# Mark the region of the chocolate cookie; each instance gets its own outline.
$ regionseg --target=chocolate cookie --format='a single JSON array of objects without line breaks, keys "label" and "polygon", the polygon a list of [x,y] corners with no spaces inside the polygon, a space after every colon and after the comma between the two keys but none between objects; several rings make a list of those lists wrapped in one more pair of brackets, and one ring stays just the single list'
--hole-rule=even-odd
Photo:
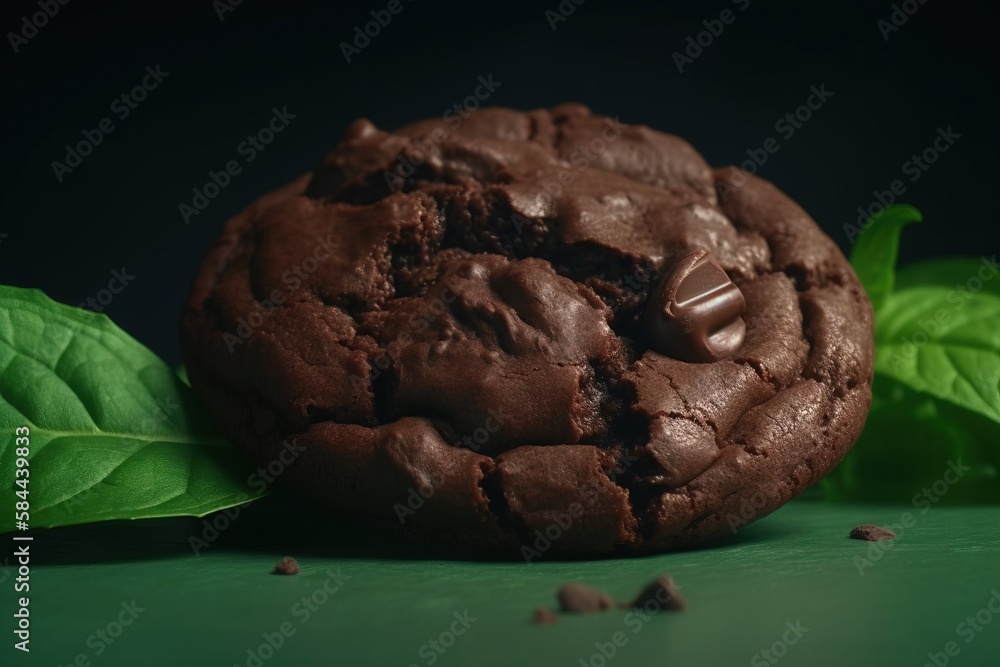
[{"label": "chocolate cookie", "polygon": [[846,259],[803,210],[770,184],[733,168],[713,169],[683,139],[594,114],[581,105],[526,112],[495,108],[420,122],[389,133],[358,119],[315,172],[261,198],[227,224],[196,278],[182,321],[184,357],[192,383],[237,445],[260,465],[281,461],[280,481],[319,504],[361,519],[399,525],[412,536],[523,553],[529,560],[544,553],[584,555],[665,550],[726,533],[774,510],[829,471],[857,439],[869,408],[873,350],[871,305]]}]

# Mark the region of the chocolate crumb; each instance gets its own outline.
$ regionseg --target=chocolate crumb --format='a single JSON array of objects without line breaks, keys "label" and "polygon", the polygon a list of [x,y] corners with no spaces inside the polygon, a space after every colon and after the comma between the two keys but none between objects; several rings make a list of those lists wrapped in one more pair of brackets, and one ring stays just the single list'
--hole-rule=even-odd
[{"label": "chocolate crumb", "polygon": [[650,612],[664,610],[679,611],[686,608],[686,602],[679,592],[678,588],[670,576],[663,575],[647,585],[631,603],[622,603],[621,607],[640,609]]},{"label": "chocolate crumb", "polygon": [[286,575],[296,575],[301,571],[298,563],[293,557],[284,557],[279,563],[274,566],[273,574]]},{"label": "chocolate crumb", "polygon": [[876,525],[862,525],[854,528],[850,534],[850,539],[870,541],[878,541],[895,539],[897,536],[893,531]]},{"label": "chocolate crumb", "polygon": [[539,607],[534,610],[533,620],[534,624],[549,625],[557,624],[559,620],[558,616],[549,609],[544,607]]},{"label": "chocolate crumb", "polygon": [[569,583],[560,588],[557,594],[561,611],[575,613],[592,613],[607,610],[614,606],[612,599],[602,591],[577,583]]}]

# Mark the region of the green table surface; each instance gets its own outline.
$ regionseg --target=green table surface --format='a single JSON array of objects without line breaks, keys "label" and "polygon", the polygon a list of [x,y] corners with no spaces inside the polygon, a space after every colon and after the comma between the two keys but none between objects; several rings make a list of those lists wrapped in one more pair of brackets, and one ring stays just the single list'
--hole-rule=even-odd
[{"label": "green table surface", "polygon": [[[934,507],[925,513],[904,505],[831,505],[802,499],[727,538],[695,550],[649,557],[578,561],[505,562],[465,559],[398,542],[303,512],[283,498],[273,498],[252,505],[196,557],[187,538],[202,531],[199,518],[119,522],[35,532],[31,548],[31,653],[13,650],[14,569],[2,570],[3,665],[241,666],[329,666],[688,665],[911,665],[1000,666],[1000,507]],[[533,608],[555,605],[555,592],[564,582],[579,581],[603,588],[617,599],[628,598],[660,573],[672,574],[688,602],[687,611],[646,616],[619,610],[590,615],[563,615],[553,627],[531,624]],[[876,544],[846,539],[851,528],[861,523],[897,524],[909,523],[896,541]],[[303,572],[291,578],[268,573],[284,554],[298,557]],[[258,647],[282,628],[287,632],[277,651]]]}]

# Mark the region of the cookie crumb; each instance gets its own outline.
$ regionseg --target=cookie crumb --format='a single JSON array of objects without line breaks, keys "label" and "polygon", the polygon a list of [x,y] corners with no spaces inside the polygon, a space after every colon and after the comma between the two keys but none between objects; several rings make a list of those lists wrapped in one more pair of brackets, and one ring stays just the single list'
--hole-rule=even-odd
[{"label": "cookie crumb", "polygon": [[678,611],[686,609],[686,602],[681,595],[677,586],[670,576],[662,575],[646,586],[632,602],[621,604],[623,608],[641,609],[650,612],[663,610]]},{"label": "cookie crumb", "polygon": [[546,625],[553,625],[559,622],[558,616],[549,609],[544,607],[539,607],[534,610],[533,621],[535,624]]},{"label": "cookie crumb", "polygon": [[893,531],[876,525],[861,525],[854,528],[850,534],[850,538],[857,540],[874,541],[891,540],[897,537]]},{"label": "cookie crumb", "polygon": [[284,557],[279,563],[274,566],[273,574],[286,575],[296,575],[301,571],[298,563],[293,557]]},{"label": "cookie crumb", "polygon": [[577,583],[569,583],[560,588],[557,595],[561,611],[573,613],[592,613],[611,609],[614,605],[612,599],[605,592]]}]

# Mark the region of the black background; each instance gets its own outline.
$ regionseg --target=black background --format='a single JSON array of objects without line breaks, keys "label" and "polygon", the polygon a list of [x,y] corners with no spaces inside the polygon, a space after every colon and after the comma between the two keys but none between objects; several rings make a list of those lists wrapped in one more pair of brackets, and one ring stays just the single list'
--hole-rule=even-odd
[{"label": "black background", "polygon": [[[743,13],[732,1],[644,4],[588,0],[552,30],[544,11],[558,9],[558,0],[527,4],[488,2],[460,5],[402,0],[404,9],[348,65],[339,46],[387,4],[382,0],[329,5],[245,0],[220,20],[212,3],[91,3],[75,0],[66,5],[15,54],[6,38],[0,227],[0,282],[43,289],[56,300],[76,304],[106,288],[112,271],[124,267],[136,279],[104,309],[115,321],[170,362],[178,363],[177,319],[193,273],[224,221],[260,194],[312,168],[354,117],[365,116],[385,128],[440,114],[472,93],[481,74],[502,83],[487,103],[528,109],[576,99],[605,114],[678,134],[692,142],[712,164],[740,163],[771,136],[782,146],[759,170],[802,204],[846,251],[850,246],[843,228],[897,178],[906,182],[905,200],[924,211],[926,223],[906,233],[902,261],[942,254],[991,254],[997,251],[996,159],[997,113],[996,40],[990,5],[927,0],[902,27],[885,40],[876,23],[892,14],[891,2],[784,3],[753,0]],[[274,107],[286,107],[297,118],[187,226],[177,207],[237,153],[237,145],[268,122]],[[50,165],[107,116],[117,128],[60,184]],[[823,85],[835,95],[787,141],[775,131],[775,122],[805,102],[812,85]],[[962,136],[915,184],[901,165],[931,145],[939,127],[951,127]],[[109,104],[141,81],[147,64],[170,74],[124,121],[113,117]],[[672,57],[728,7],[737,17],[681,74]],[[38,12],[37,0],[6,2],[0,29],[20,31],[22,16]]]}]

